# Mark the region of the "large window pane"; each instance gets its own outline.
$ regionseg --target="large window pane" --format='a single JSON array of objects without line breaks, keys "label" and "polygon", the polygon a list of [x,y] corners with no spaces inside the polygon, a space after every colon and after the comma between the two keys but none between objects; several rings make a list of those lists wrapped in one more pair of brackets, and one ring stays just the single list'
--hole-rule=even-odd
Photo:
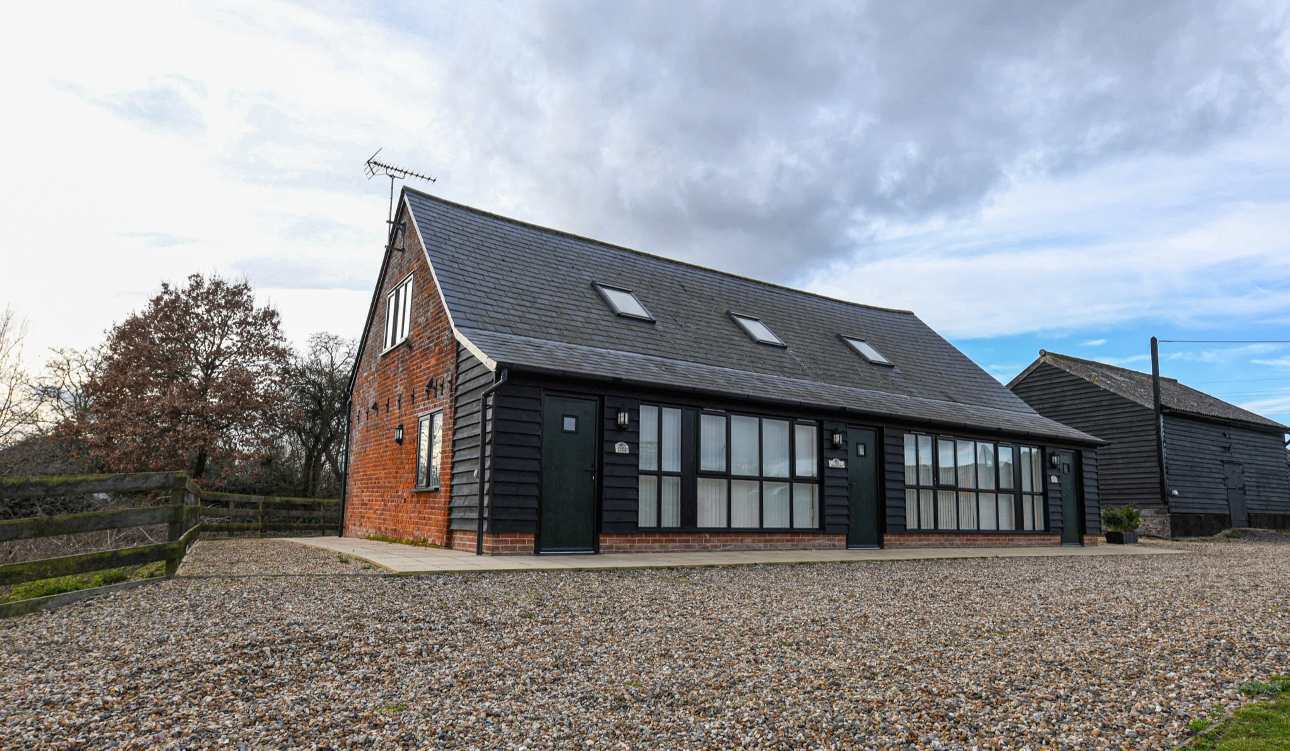
[{"label": "large window pane", "polygon": [[918,491],[915,489],[911,489],[907,488],[905,492],[906,512],[906,529],[919,529]]},{"label": "large window pane", "polygon": [[816,425],[802,424],[794,424],[795,454],[795,477],[816,477],[818,468],[817,430]]},{"label": "large window pane", "polygon": [[817,508],[818,508],[818,486],[812,483],[793,483],[793,528],[817,528],[819,524]]},{"label": "large window pane", "polygon": [[734,475],[755,476],[760,475],[759,447],[760,437],[759,418],[742,416],[731,416],[731,470]]},{"label": "large window pane", "polygon": [[1012,446],[1004,446],[1000,445],[998,449],[999,481],[999,485],[1000,489],[1009,490],[1014,489],[1015,484],[1014,475],[1013,450]]},{"label": "large window pane", "polygon": [[932,438],[929,436],[918,436],[918,484],[926,486],[933,485],[933,475]]},{"label": "large window pane", "polygon": [[428,415],[420,420],[418,434],[418,451],[416,481],[416,487],[427,487],[427,474],[430,458],[430,424],[431,420]]},{"label": "large window pane", "polygon": [[726,416],[703,414],[701,418],[700,445],[700,469],[704,471],[722,472],[726,471]]},{"label": "large window pane", "polygon": [[755,528],[760,526],[760,485],[759,481],[739,480],[732,480],[731,485],[731,526],[735,528]]},{"label": "large window pane", "polygon": [[660,447],[661,465],[662,470],[666,472],[680,472],[680,438],[681,410],[674,408],[661,408],[661,443]]},{"label": "large window pane", "polygon": [[762,419],[762,452],[763,475],[767,477],[789,477],[789,425],[788,421]]},{"label": "large window pane", "polygon": [[948,439],[937,439],[938,449],[938,480],[941,485],[956,485],[955,462],[955,441]]},{"label": "large window pane", "polygon": [[1031,496],[1023,496],[1022,497],[1023,521],[1023,530],[1031,530],[1035,529],[1035,518],[1033,505],[1031,502]]},{"label": "large window pane", "polygon": [[1011,494],[1005,495],[1001,494],[998,499],[999,507],[998,530],[1015,530],[1015,495]]},{"label": "large window pane", "polygon": [[974,530],[978,528],[977,515],[977,501],[976,494],[971,492],[959,492],[958,497],[959,529],[968,530]]},{"label": "large window pane", "polygon": [[957,511],[956,492],[942,490],[937,492],[937,528],[943,530],[952,530],[957,529]]},{"label": "large window pane", "polygon": [[912,434],[912,432],[907,432],[904,436],[904,484],[909,485],[918,485],[918,436]]},{"label": "large window pane", "polygon": [[657,470],[659,457],[658,434],[658,408],[651,405],[640,405],[640,454],[639,467],[643,470]]},{"label": "large window pane", "polygon": [[680,527],[680,477],[665,476],[661,478],[660,521],[660,527]]},{"label": "large window pane", "polygon": [[638,478],[638,526],[649,528],[658,526],[658,476],[641,474]]},{"label": "large window pane", "polygon": [[1034,492],[1042,492],[1044,488],[1044,472],[1042,466],[1042,452],[1038,449],[1032,449],[1031,454],[1032,472],[1034,480]]},{"label": "large window pane", "polygon": [[978,488],[985,490],[995,490],[996,477],[995,456],[995,447],[993,443],[977,443]]},{"label": "large window pane", "polygon": [[763,526],[767,528],[789,528],[790,483],[766,482],[763,487]]},{"label": "large window pane", "polygon": [[727,481],[723,479],[699,478],[697,488],[697,526],[703,528],[726,527],[726,491]]},{"label": "large window pane", "polygon": [[982,530],[995,530],[998,528],[997,523],[997,508],[996,495],[989,493],[981,493],[979,503],[979,528]]},{"label": "large window pane", "polygon": [[934,492],[931,490],[919,490],[919,507],[920,528],[925,529],[933,529],[935,517],[934,504]]},{"label": "large window pane", "polygon": [[1020,447],[1021,490],[1028,493],[1034,489],[1032,471],[1032,464],[1029,458],[1033,450],[1029,447]]},{"label": "large window pane", "polygon": [[975,467],[975,443],[970,441],[957,441],[958,465],[958,486],[962,488],[974,488],[976,472]]}]

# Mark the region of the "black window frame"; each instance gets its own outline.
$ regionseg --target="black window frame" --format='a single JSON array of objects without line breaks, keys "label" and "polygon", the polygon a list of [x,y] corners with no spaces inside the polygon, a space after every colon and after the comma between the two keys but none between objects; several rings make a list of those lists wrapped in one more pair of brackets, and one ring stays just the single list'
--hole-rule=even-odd
[{"label": "black window frame", "polygon": [[[909,438],[914,438],[916,449],[913,484],[908,479],[908,464],[902,463],[906,508],[906,530],[914,532],[940,534],[1042,534],[1048,532],[1048,517],[1047,478],[1043,471],[1044,447],[1010,440],[987,439],[912,431],[904,431],[903,457],[908,457]],[[983,492],[995,495],[997,504],[999,495],[1011,494],[1013,498],[1013,525],[1011,529],[980,529],[980,496]],[[979,447],[982,442],[994,446],[994,488],[980,489]],[[965,442],[973,443],[973,487],[959,485],[959,445]],[[1024,491],[1022,484],[1022,449],[1033,451],[1040,457],[1038,484],[1032,476],[1032,490]],[[963,528],[958,509],[959,493],[970,492],[976,496],[976,528]],[[932,526],[922,525],[910,526],[908,509],[911,503],[921,511],[924,492],[931,492]],[[924,484],[918,478],[920,449],[916,445],[919,438],[931,439],[931,484]],[[940,460],[942,441],[952,441],[955,455],[954,483],[942,482]],[[941,529],[940,492],[954,491],[956,528]],[[1012,453],[1012,489],[1001,489],[1002,468],[999,458],[999,447],[1011,447]],[[1038,499],[1040,504],[1039,524],[1031,529],[1025,529],[1023,504],[1029,499]]]},{"label": "black window frame", "polygon": [[[707,408],[684,408],[657,402],[638,405],[658,409],[660,455],[657,469],[638,469],[639,475],[655,476],[655,526],[645,526],[638,523],[638,529],[652,531],[767,532],[773,533],[822,532],[824,521],[823,503],[824,497],[823,423],[819,420]],[[758,475],[735,474],[732,461],[732,416],[757,419]],[[764,462],[764,420],[783,422],[788,424],[788,475],[783,477],[766,476]],[[724,480],[726,526],[699,526],[697,522],[698,499],[697,488],[700,479]],[[702,469],[702,425],[704,416],[718,416],[724,419],[725,437],[725,469],[721,471]],[[662,410],[666,408],[681,410],[681,472],[666,472],[662,470]],[[732,516],[732,485],[733,481],[754,481],[758,483],[758,527],[734,527]],[[788,484],[788,526],[765,527],[765,486],[766,482]],[[680,526],[662,527],[662,485],[664,476],[680,477]],[[815,526],[795,526],[796,516],[795,491],[798,484],[813,485]],[[809,426],[813,429],[815,448],[811,475],[799,474],[797,464],[798,426]],[[688,441],[685,435],[687,411],[693,414],[693,437]],[[694,524],[686,525],[685,519],[695,519]]]},{"label": "black window frame", "polygon": [[[746,336],[756,344],[773,347],[781,349],[787,349],[787,345],[777,333],[773,331],[763,319],[753,316],[732,311],[727,311],[727,314],[731,319]],[[774,337],[774,341],[766,341],[757,337],[742,323],[741,319],[744,320],[754,321],[761,324],[772,337]]]},{"label": "black window frame", "polygon": [[[414,474],[414,491],[436,491],[442,489],[442,460],[444,408],[440,407],[417,415],[417,444]],[[430,421],[430,447],[424,456],[425,462],[423,466],[422,439],[422,426],[426,421]],[[432,466],[436,470],[433,474],[434,484],[429,483],[431,473],[429,471]],[[435,457],[436,434],[438,446],[438,461]],[[435,430],[436,424],[438,428],[437,434]]]},{"label": "black window frame", "polygon": [[[837,334],[838,338],[853,352],[862,358],[867,363],[876,366],[894,368],[895,366],[894,362],[879,349],[874,343],[863,337],[841,334]],[[855,342],[861,342],[869,346],[883,360],[875,360],[869,357],[863,350],[856,346]]]},{"label": "black window frame", "polygon": [[[676,526],[662,526],[663,515],[662,492],[665,477],[678,477],[678,506],[685,506],[684,486],[686,481],[685,441],[683,435],[685,428],[685,409],[679,406],[660,403],[639,403],[637,410],[638,425],[640,425],[640,408],[653,407],[657,413],[655,427],[657,432],[658,454],[655,468],[647,469],[640,466],[644,457],[643,436],[638,436],[639,457],[637,463],[638,487],[638,529],[674,531],[688,528],[684,526],[685,512],[683,508],[678,509]],[[680,459],[677,470],[664,470],[663,451],[663,409],[674,409],[680,413],[680,426],[677,439],[680,444]],[[641,475],[656,477],[654,492],[655,494],[654,514],[655,524],[651,526],[639,525],[639,479]]]}]

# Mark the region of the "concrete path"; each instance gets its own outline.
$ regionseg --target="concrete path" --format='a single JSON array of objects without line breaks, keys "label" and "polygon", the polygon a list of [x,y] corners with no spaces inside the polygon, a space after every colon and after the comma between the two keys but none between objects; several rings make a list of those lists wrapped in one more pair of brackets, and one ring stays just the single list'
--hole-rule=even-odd
[{"label": "concrete path", "polygon": [[865,550],[821,550],[637,553],[590,555],[479,556],[459,551],[374,541],[359,538],[309,537],[289,538],[290,542],[333,551],[366,561],[397,574],[418,574],[496,571],[599,570],[667,568],[769,564],[822,563],[966,558],[1107,556],[1180,554],[1186,551],[1159,545],[1102,545],[1086,547],[929,548]]}]

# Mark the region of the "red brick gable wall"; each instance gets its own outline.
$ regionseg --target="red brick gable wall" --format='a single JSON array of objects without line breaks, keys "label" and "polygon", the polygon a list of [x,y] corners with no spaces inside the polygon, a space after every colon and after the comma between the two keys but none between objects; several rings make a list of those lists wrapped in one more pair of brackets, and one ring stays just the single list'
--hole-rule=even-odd
[{"label": "red brick gable wall", "polygon": [[[346,536],[379,535],[446,545],[451,484],[454,380],[458,353],[448,318],[417,235],[409,225],[405,252],[393,251],[384,276],[375,316],[366,338],[352,398],[350,457],[344,527]],[[443,409],[439,490],[415,491],[418,416],[436,409]],[[409,339],[383,353],[387,296],[411,272],[414,276]],[[395,443],[395,428],[404,425],[403,445]]]}]

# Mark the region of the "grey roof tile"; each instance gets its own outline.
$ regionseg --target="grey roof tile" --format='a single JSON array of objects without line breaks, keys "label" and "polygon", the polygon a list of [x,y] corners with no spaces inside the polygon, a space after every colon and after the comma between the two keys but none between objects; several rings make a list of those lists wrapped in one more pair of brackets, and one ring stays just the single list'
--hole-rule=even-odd
[{"label": "grey roof tile", "polygon": [[[490,357],[515,365],[609,377],[630,366],[654,377],[642,381],[755,395],[752,385],[794,389],[804,403],[827,396],[835,400],[817,403],[866,411],[861,405],[885,404],[880,413],[901,406],[912,420],[929,411],[955,416],[949,423],[990,430],[1014,423],[1018,432],[1094,442],[1092,438],[1042,417],[910,312],[850,303],[708,269],[516,221],[407,189],[406,197],[455,325]],[[653,314],[656,324],[616,317],[594,287],[596,282],[632,290]],[[756,344],[727,316],[728,311],[759,317],[788,345],[784,348]],[[867,339],[895,364],[895,368],[871,365],[837,337],[841,334]],[[550,353],[556,352],[578,367],[556,368]]]}]

